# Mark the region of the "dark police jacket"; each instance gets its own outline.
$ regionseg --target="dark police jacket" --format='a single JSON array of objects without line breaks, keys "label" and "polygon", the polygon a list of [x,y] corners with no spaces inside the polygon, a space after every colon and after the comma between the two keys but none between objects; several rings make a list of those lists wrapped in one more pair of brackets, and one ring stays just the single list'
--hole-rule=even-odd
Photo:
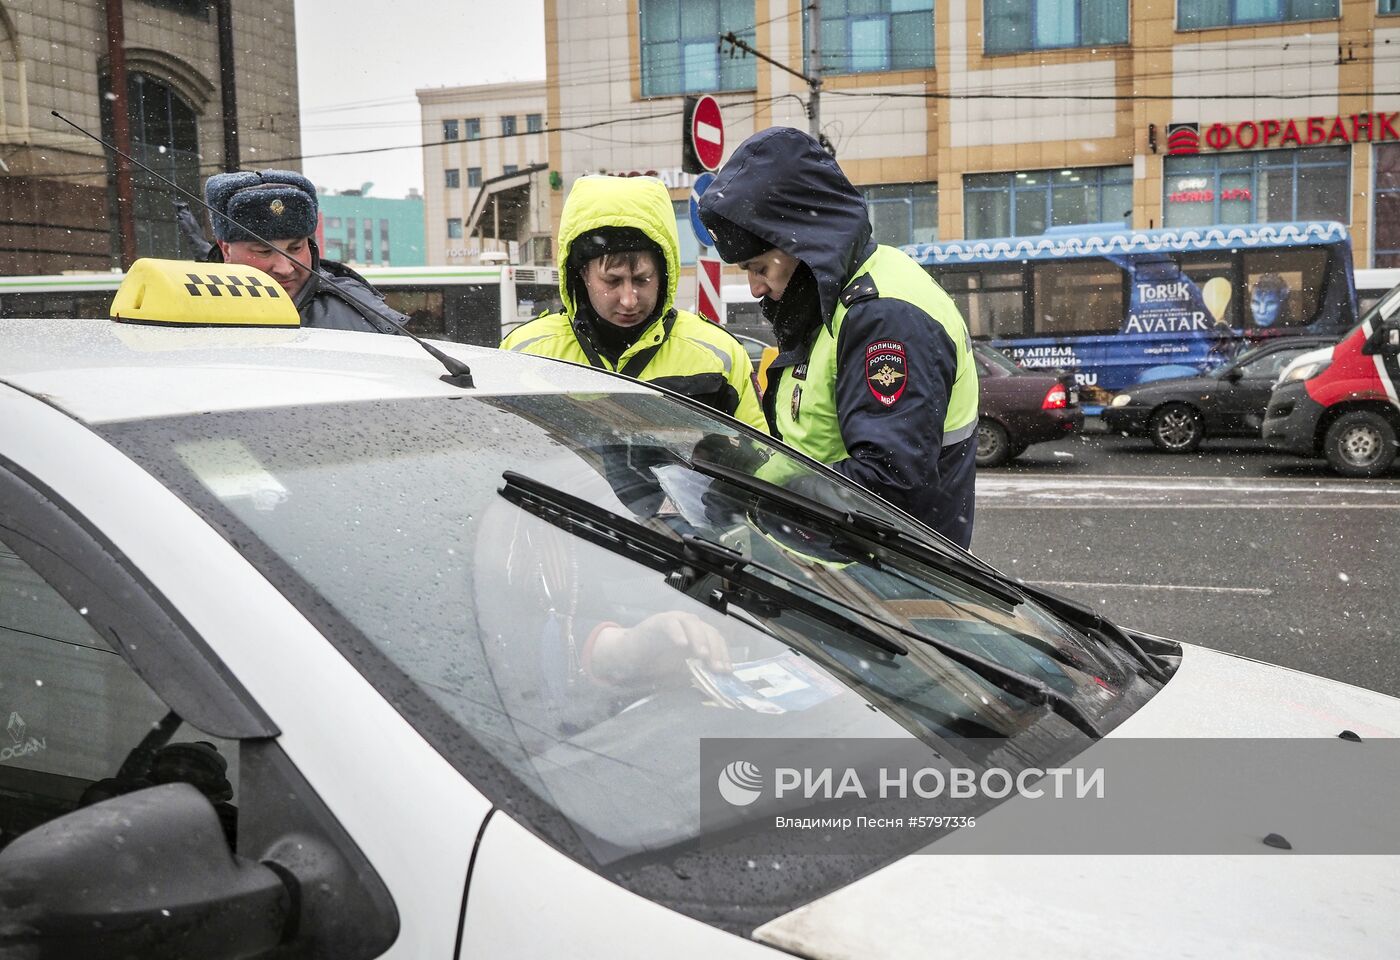
[{"label": "dark police jacket", "polygon": [[[816,278],[820,315],[812,318],[803,342],[786,348],[769,368],[765,407],[773,434],[828,465],[965,547],[970,543],[973,523],[976,437],[976,377],[963,320],[943,291],[898,250],[873,244],[865,201],[833,161],[810,137],[790,128],[774,128],[755,135],[739,147],[700,200],[701,213],[721,216],[804,262]],[[777,306],[765,301],[765,313]]]}]

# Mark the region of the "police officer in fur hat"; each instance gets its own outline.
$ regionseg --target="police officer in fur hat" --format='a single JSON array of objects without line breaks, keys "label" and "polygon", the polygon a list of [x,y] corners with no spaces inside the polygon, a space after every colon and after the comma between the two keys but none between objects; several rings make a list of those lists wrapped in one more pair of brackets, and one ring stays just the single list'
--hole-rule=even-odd
[{"label": "police officer in fur hat", "polygon": [[322,260],[314,240],[318,217],[318,201],[314,185],[302,175],[291,171],[267,170],[217,174],[209,178],[205,187],[206,201],[217,213],[211,216],[216,242],[206,258],[211,261],[248,265],[264,271],[279,283],[298,308],[303,326],[373,332],[394,333],[410,319],[384,304],[382,295],[358,274],[343,264]]}]

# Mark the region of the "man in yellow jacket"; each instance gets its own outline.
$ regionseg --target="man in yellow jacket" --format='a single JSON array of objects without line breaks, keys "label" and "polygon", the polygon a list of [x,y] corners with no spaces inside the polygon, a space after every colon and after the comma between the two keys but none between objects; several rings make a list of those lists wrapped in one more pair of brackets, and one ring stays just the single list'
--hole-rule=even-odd
[{"label": "man in yellow jacket", "polygon": [[752,364],[740,343],[719,326],[674,306],[680,270],[679,244],[671,199],[664,185],[657,179],[586,176],[575,182],[562,212],[558,249],[563,312],[543,316],[514,329],[501,344],[503,349],[550,357],[618,372],[684,394],[765,432],[768,427],[753,386]]}]

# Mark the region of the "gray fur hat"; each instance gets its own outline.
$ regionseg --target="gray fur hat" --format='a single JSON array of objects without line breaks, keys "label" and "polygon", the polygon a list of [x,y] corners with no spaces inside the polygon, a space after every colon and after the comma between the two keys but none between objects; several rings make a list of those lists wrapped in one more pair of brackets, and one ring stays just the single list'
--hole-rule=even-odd
[{"label": "gray fur hat", "polygon": [[282,240],[315,235],[319,211],[316,189],[308,179],[294,171],[264,170],[217,174],[208,178],[205,187],[206,203],[226,216],[210,215],[216,239],[226,242],[255,241],[255,233],[269,240]]}]

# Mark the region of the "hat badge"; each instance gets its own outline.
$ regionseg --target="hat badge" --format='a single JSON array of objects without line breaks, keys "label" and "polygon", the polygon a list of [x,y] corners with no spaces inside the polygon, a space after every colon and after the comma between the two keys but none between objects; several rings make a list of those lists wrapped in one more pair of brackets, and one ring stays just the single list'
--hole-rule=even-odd
[{"label": "hat badge", "polygon": [[285,210],[285,205],[281,199],[274,199],[269,206],[271,213],[276,216],[281,216]]}]

